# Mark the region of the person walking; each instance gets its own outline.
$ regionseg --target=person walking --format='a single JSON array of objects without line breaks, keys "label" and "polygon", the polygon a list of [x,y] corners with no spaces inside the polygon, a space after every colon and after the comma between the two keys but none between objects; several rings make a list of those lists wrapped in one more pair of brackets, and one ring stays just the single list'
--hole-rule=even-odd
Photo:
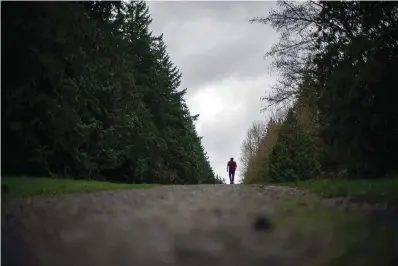
[{"label": "person walking", "polygon": [[235,171],[237,167],[237,165],[233,158],[230,158],[230,161],[228,161],[227,166],[227,172],[229,172],[229,174],[230,184],[234,184],[234,181]]}]

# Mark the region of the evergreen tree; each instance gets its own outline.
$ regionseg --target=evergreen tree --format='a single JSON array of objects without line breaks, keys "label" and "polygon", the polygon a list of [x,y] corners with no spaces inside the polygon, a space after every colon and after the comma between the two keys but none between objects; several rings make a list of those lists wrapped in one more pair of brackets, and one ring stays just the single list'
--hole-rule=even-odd
[{"label": "evergreen tree", "polygon": [[2,100],[2,149],[7,156],[2,157],[2,173],[9,174],[70,176],[75,178],[104,179],[122,182],[149,183],[199,183],[205,180],[216,180],[193,124],[195,117],[191,116],[183,98],[186,90],[179,91],[181,74],[168,55],[162,36],[153,36],[149,29],[151,20],[148,8],[144,1],[122,2],[91,1],[54,3],[2,2],[3,61]]},{"label": "evergreen tree", "polygon": [[324,170],[335,172],[345,170],[355,177],[380,177],[398,170],[396,162],[398,155],[398,122],[394,99],[398,99],[396,88],[398,67],[398,16],[397,18],[398,6],[395,2],[367,2],[355,1],[345,2],[313,1],[301,3],[295,3],[280,0],[278,9],[272,10],[267,18],[254,18],[252,22],[267,23],[282,33],[280,41],[274,45],[267,55],[275,57],[274,66],[282,74],[280,81],[271,94],[264,97],[272,105],[285,103],[290,100],[294,101],[303,96],[310,98],[317,117],[318,143],[322,152],[321,162]]},{"label": "evergreen tree", "polygon": [[293,110],[290,110],[286,118],[286,120],[280,129],[278,139],[270,157],[269,164],[269,172],[267,176],[268,181],[277,181],[281,182],[301,180],[305,180],[316,177],[319,172],[319,167],[315,151],[315,146],[309,137],[300,127],[294,114]]}]

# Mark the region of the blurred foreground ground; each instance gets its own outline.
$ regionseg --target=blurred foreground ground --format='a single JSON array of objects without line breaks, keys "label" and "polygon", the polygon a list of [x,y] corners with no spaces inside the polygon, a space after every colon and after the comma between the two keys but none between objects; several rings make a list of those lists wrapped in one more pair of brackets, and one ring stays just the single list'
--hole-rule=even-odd
[{"label": "blurred foreground ground", "polygon": [[397,212],[384,204],[351,203],[344,199],[323,199],[308,193],[291,188],[273,186],[225,185],[197,185],[193,186],[165,186],[136,190],[107,191],[75,195],[59,195],[7,200],[2,202],[2,265],[60,265],[98,265],[170,265],[183,266],[224,265],[233,266],[252,265],[290,265],[294,266],[331,265],[363,266],[370,265],[397,265],[398,233]]}]

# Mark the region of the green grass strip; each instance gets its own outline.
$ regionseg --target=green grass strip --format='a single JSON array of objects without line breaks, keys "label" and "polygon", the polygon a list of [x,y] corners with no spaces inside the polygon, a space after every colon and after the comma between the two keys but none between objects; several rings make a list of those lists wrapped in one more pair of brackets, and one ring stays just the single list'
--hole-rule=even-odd
[{"label": "green grass strip", "polygon": [[107,190],[134,189],[147,188],[158,186],[154,184],[124,184],[107,182],[84,180],[61,179],[51,178],[41,178],[13,177],[1,177],[2,191],[2,195],[6,197],[21,197],[43,195],[70,194]]},{"label": "green grass strip", "polygon": [[398,178],[393,179],[357,180],[331,179],[317,179],[304,181],[281,183],[281,185],[303,189],[307,189],[313,192],[323,194],[321,195],[329,197],[348,196],[355,199],[378,202],[383,202],[398,203]]}]

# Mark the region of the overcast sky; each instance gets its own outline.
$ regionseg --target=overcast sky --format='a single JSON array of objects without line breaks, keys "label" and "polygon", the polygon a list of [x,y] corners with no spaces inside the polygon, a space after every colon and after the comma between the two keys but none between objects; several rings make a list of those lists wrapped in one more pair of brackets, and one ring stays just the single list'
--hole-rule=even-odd
[{"label": "overcast sky", "polygon": [[[185,99],[192,115],[200,114],[196,126],[199,135],[203,137],[202,142],[209,156],[211,165],[216,174],[220,175],[229,182],[226,170],[226,164],[230,157],[234,157],[238,164],[238,170],[240,163],[240,147],[248,129],[254,120],[264,119],[265,114],[260,112],[261,108],[264,104],[259,100],[275,81],[275,75],[269,71],[270,59],[265,60],[264,55],[271,45],[277,41],[277,34],[271,27],[261,24],[250,24],[247,20],[256,16],[266,17],[270,8],[275,7],[275,2],[230,2],[200,1],[172,2],[148,1],[152,20],[152,31],[157,35],[163,33],[168,52],[172,60],[178,67],[182,73],[182,80],[181,89],[188,88]],[[241,179],[239,171],[235,179]]]}]

